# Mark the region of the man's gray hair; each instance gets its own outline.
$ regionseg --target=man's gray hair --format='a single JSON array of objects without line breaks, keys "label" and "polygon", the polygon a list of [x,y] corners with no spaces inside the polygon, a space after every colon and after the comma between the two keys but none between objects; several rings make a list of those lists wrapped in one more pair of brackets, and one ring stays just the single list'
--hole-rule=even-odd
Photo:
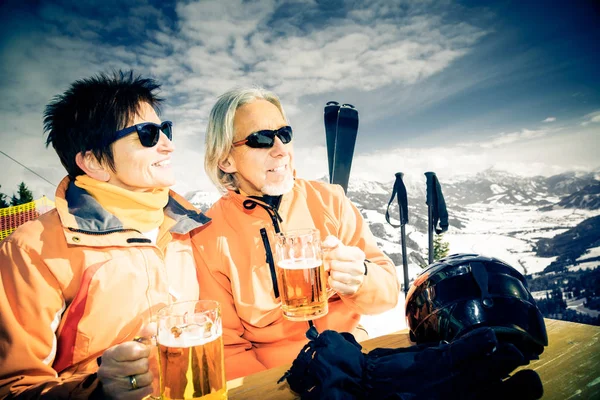
[{"label": "man's gray hair", "polygon": [[233,146],[232,145],[234,138],[234,119],[236,111],[239,107],[253,102],[260,99],[268,101],[277,107],[280,111],[284,119],[287,120],[279,99],[275,94],[261,87],[250,87],[248,88],[236,88],[228,91],[220,96],[210,112],[206,134],[205,145],[205,157],[204,164],[207,175],[220,191],[225,192],[229,189],[234,190],[238,190],[238,184],[237,180],[233,174],[223,172],[219,167],[219,162],[223,161],[229,154]]}]

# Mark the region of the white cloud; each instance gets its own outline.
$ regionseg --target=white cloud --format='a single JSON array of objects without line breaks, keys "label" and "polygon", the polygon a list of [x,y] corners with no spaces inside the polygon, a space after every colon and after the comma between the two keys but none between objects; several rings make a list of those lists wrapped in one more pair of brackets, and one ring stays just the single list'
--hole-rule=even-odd
[{"label": "white cloud", "polygon": [[545,119],[541,122],[546,123],[554,122],[556,121],[556,117],[549,117]]},{"label": "white cloud", "polygon": [[[194,2],[176,6],[179,19],[179,36],[188,39],[193,44],[181,53],[181,61],[191,69],[191,75],[201,75],[210,80],[223,78],[237,82],[246,80],[268,86],[281,96],[298,97],[347,89],[372,90],[394,83],[410,85],[441,71],[462,55],[486,33],[482,30],[465,23],[452,25],[444,22],[434,14],[416,14],[398,20],[400,10],[385,6],[380,2],[366,2],[369,13],[351,13],[319,28],[305,29],[299,16],[295,15],[278,23],[287,25],[285,30],[275,29],[269,25],[282,2],[268,1],[250,5],[239,0]],[[314,11],[315,4],[307,1],[303,8],[306,15]],[[205,88],[208,92],[215,93],[215,89]]]},{"label": "white cloud", "polygon": [[590,124],[591,123],[599,123],[600,121],[600,110],[585,115],[586,121],[582,122],[581,124],[582,126],[586,126]]},{"label": "white cloud", "polygon": [[478,141],[476,145],[486,149],[504,146],[510,144],[521,141],[530,140],[540,138],[546,136],[548,133],[548,131],[542,130],[537,130],[521,129],[520,131],[507,133],[501,133],[487,141],[479,142]]},{"label": "white cloud", "polygon": [[185,37],[197,43],[201,43],[211,51],[219,52],[227,49],[234,39],[249,36],[257,30],[260,24],[273,14],[275,7],[275,1],[265,0],[258,2],[244,2],[240,0],[211,0],[207,1],[201,0],[184,4],[178,3],[175,8],[179,18],[180,33]]}]

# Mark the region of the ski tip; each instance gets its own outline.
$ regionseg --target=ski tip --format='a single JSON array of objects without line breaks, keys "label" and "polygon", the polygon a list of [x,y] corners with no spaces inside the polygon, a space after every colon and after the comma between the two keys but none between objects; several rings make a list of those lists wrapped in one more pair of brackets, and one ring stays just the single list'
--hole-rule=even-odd
[{"label": "ski tip", "polygon": [[351,104],[346,103],[341,105],[343,106],[342,107],[350,108],[355,109],[355,107]]},{"label": "ski tip", "polygon": [[326,104],[326,106],[331,106],[331,105],[335,106],[339,106],[339,103],[336,101],[328,101]]}]

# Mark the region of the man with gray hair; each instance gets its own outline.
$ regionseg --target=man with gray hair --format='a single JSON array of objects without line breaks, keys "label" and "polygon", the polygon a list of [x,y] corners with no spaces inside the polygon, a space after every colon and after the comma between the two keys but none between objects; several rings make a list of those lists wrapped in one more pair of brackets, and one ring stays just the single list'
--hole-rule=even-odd
[{"label": "man with gray hair", "polygon": [[220,301],[222,308],[227,380],[292,362],[307,341],[305,333],[309,327],[309,322],[296,322],[285,319],[282,314],[272,249],[275,233],[306,228],[317,229],[329,248],[324,257],[328,267],[328,284],[331,290],[327,315],[314,320],[314,325],[320,332],[327,329],[356,333],[360,315],[381,313],[394,307],[398,303],[399,288],[394,265],[378,248],[373,236],[358,210],[345,195],[341,186],[296,178],[294,168],[293,133],[277,95],[260,88],[244,88],[231,90],[219,97],[210,114],[206,137],[205,169],[211,179],[224,194],[206,214],[212,218],[211,224],[193,238],[198,266],[201,298]]}]

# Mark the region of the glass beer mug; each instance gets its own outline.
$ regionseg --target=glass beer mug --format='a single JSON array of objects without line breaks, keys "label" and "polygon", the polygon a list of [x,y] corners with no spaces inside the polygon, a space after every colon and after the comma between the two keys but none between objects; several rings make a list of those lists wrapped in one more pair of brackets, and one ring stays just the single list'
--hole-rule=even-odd
[{"label": "glass beer mug", "polygon": [[158,313],[157,343],[159,350],[159,362],[160,390],[162,399],[192,399],[215,400],[227,399],[227,391],[225,378],[221,312],[219,303],[215,301],[202,300],[174,303],[161,309]]},{"label": "glass beer mug", "polygon": [[326,275],[323,263],[319,231],[315,229],[301,229],[276,234],[275,244],[277,260],[277,274],[278,286],[281,298],[281,305],[284,317],[293,321],[305,321],[315,319],[326,315],[328,311],[328,298],[326,284]]}]

